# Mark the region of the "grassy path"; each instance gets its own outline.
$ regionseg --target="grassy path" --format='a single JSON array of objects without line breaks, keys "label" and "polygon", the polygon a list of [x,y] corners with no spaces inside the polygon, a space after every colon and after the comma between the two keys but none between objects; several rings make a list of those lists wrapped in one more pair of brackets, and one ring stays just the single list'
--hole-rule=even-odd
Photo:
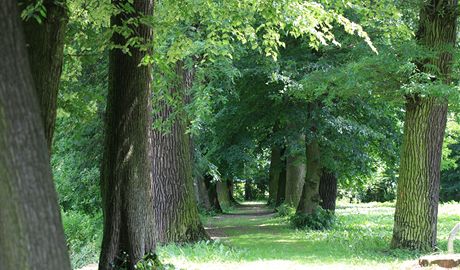
[{"label": "grassy path", "polygon": [[[275,217],[273,211],[264,205],[252,204],[243,205],[234,209],[228,214],[205,218],[204,223],[210,235],[218,241],[211,243],[202,243],[186,246],[169,246],[160,248],[160,255],[163,261],[170,263],[181,269],[228,269],[245,270],[262,269],[266,270],[321,269],[404,269],[405,261],[416,259],[419,254],[398,250],[391,250],[387,247],[391,237],[394,210],[392,204],[382,204],[372,203],[356,205],[341,205],[337,211],[337,223],[334,229],[327,231],[299,231],[293,230],[285,219]],[[439,234],[441,250],[445,245],[445,238],[449,230],[460,218],[460,210],[458,204],[442,206],[440,211]],[[457,242],[457,251],[460,248]]]}]

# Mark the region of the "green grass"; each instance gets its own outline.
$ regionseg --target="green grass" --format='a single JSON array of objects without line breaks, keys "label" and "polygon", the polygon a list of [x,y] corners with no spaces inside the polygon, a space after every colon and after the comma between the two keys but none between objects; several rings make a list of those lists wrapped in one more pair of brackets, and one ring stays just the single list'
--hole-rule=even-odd
[{"label": "green grass", "polygon": [[[392,203],[370,203],[366,204],[339,204],[337,211],[337,222],[332,230],[324,231],[301,231],[292,229],[289,224],[287,218],[278,218],[270,216],[228,216],[204,217],[204,224],[209,227],[220,228],[225,236],[215,243],[203,242],[193,245],[179,246],[171,245],[159,248],[159,255],[162,261],[173,264],[182,269],[310,269],[314,268],[367,269],[398,269],[404,261],[412,260],[422,255],[415,252],[388,249],[392,233],[394,207]],[[448,233],[453,226],[460,221],[460,204],[455,203],[441,205],[438,227],[439,248],[446,251]],[[241,214],[248,210],[244,208],[235,208],[231,214]],[[456,250],[460,251],[459,241],[455,244]]]}]

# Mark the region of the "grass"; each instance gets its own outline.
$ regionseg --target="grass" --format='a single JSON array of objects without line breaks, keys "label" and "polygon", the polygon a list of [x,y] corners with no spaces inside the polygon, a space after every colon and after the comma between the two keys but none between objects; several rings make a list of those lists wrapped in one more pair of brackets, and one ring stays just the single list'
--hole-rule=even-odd
[{"label": "grass", "polygon": [[[331,230],[325,231],[307,231],[295,230],[291,228],[286,218],[277,218],[270,215],[252,215],[247,213],[251,208],[233,208],[231,215],[203,218],[205,226],[215,228],[221,236],[218,242],[203,242],[192,245],[181,246],[171,245],[159,248],[159,256],[163,262],[172,264],[181,269],[311,269],[327,269],[331,268],[344,269],[399,269],[404,261],[415,259],[421,255],[416,252],[388,249],[392,233],[394,205],[389,203],[348,204],[340,203],[337,210],[337,222]],[[448,203],[440,206],[438,229],[439,249],[446,250],[447,245],[447,236],[450,230],[460,219],[460,203]],[[456,250],[460,252],[460,243],[455,243]]]}]

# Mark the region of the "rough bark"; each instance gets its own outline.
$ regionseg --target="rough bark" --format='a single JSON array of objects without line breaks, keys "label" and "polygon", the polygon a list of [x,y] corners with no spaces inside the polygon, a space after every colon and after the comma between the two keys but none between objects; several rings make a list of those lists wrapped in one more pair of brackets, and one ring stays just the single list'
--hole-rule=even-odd
[{"label": "rough bark", "polygon": [[[277,194],[275,206],[279,206],[284,203],[285,198],[286,186],[286,160],[282,158],[281,160],[281,168],[280,172],[279,177],[278,189]],[[284,149],[282,147],[281,151],[281,155],[283,158],[284,153]]]},{"label": "rough bark", "polygon": [[71,270],[55,189],[52,178],[44,130],[41,124],[40,111],[35,91],[26,48],[16,1],[12,0],[4,0],[0,6],[0,28],[3,32],[0,36],[1,57],[0,70],[0,223],[0,269],[39,270],[43,269],[56,270]]},{"label": "rough bark", "polygon": [[278,188],[280,178],[280,174],[282,169],[281,150],[281,147],[277,145],[273,145],[271,149],[271,159],[269,173],[269,192],[268,205],[272,205],[276,203]]},{"label": "rough bark", "polygon": [[286,174],[285,199],[285,203],[295,207],[299,204],[299,201],[302,193],[302,189],[305,181],[306,170],[305,157],[305,136],[302,134],[296,138],[296,141],[291,142],[291,146],[298,149],[292,151],[287,157]]},{"label": "rough bark", "polygon": [[216,189],[219,202],[220,206],[225,209],[230,208],[232,205],[230,198],[230,193],[228,187],[227,181],[220,181],[216,183]]},{"label": "rough bark", "polygon": [[[436,247],[438,204],[439,200],[440,166],[442,146],[446,123],[447,113],[447,100],[438,97],[422,96],[417,93],[406,97],[406,110],[403,143],[401,155],[401,160],[392,244],[392,247],[422,250],[430,250]],[[430,0],[423,4],[420,14],[419,27],[416,38],[420,44],[437,53],[436,58],[428,59],[418,65],[420,70],[434,75],[433,80],[441,81],[446,84],[450,84],[450,78],[452,66],[452,49],[456,43],[457,0]]]},{"label": "rough bark", "polygon": [[324,209],[332,211],[335,211],[336,207],[336,203],[338,183],[336,174],[324,168],[322,171],[319,188],[319,193],[321,200],[320,206]]},{"label": "rough bark", "polygon": [[213,180],[211,176],[207,175],[204,178],[204,182],[207,190],[210,203],[213,211],[220,213],[222,212],[222,209],[219,202],[218,197],[217,191],[217,187],[216,183],[211,180]]},{"label": "rough bark", "polygon": [[[139,66],[141,59],[145,56],[145,52],[135,47],[130,47],[130,55],[124,53],[119,49],[111,49],[109,56],[109,84],[106,114],[106,129],[105,146],[101,172],[101,188],[104,217],[104,227],[102,247],[99,264],[99,270],[113,269],[121,264],[120,258],[124,253],[128,255],[128,268],[133,270],[135,265],[144,255],[155,252],[153,212],[152,179],[150,149],[151,106],[150,102],[151,74],[152,70],[151,66]],[[136,13],[121,12],[111,18],[111,26],[119,26],[126,20],[136,17],[149,15],[153,14],[153,1],[136,0],[132,3]],[[151,42],[153,29],[140,23],[137,27],[132,25],[134,32],[144,41]],[[113,44],[125,44],[126,40],[120,35],[115,33],[112,37]],[[128,4],[129,0],[112,0],[113,5]]]},{"label": "rough bark", "polygon": [[304,185],[302,190],[302,194],[297,207],[297,213],[306,214],[313,214],[319,205],[320,201],[319,188],[321,176],[320,149],[318,141],[316,137],[311,139],[306,148],[307,164],[306,169],[307,171]]},{"label": "rough bark", "polygon": [[211,211],[212,209],[211,203],[210,203],[208,191],[205,184],[203,176],[199,175],[194,177],[194,184],[195,196],[197,203],[198,207],[206,211]]},{"label": "rough bark", "polygon": [[[48,145],[49,152],[51,152],[52,141],[56,116],[57,97],[63,62],[63,54],[65,34],[68,21],[67,8],[64,1],[58,4],[53,0],[44,0],[43,4],[46,9],[46,16],[40,24],[35,18],[31,18],[23,22],[23,26],[26,40],[29,60],[42,118],[42,120]],[[29,0],[20,0],[20,6],[25,7],[36,2]]]},{"label": "rough bark", "polygon": [[[159,112],[154,115],[154,119],[162,121],[170,120],[170,117],[174,117],[170,132],[166,133],[160,129],[154,129],[152,132],[153,154],[153,172],[155,215],[155,220],[156,238],[158,242],[165,243],[175,242],[179,243],[200,241],[209,238],[199,218],[197,204],[194,196],[190,142],[189,134],[186,133],[188,121],[185,112],[181,111],[164,101],[159,101],[158,105],[160,109]],[[186,90],[191,86],[193,78],[193,71],[185,69],[181,63],[176,64],[176,72],[179,82],[170,88],[171,94],[177,96],[185,106],[187,97]]]}]

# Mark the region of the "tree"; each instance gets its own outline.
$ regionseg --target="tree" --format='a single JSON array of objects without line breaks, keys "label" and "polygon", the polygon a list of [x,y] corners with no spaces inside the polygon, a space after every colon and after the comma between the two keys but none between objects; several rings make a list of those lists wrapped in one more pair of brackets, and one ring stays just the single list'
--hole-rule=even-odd
[{"label": "tree", "polygon": [[305,135],[301,134],[294,134],[293,137],[295,137],[291,143],[290,146],[291,151],[289,153],[286,158],[286,171],[285,198],[284,202],[294,207],[298,206],[302,192],[302,188],[304,184],[305,180],[306,171],[305,154]]},{"label": "tree", "polygon": [[111,50],[109,56],[109,84],[106,113],[105,146],[101,172],[101,186],[104,220],[104,229],[102,247],[99,264],[99,270],[113,269],[113,266],[120,266],[126,258],[129,269],[134,269],[134,265],[146,255],[155,252],[154,235],[152,182],[150,154],[151,150],[150,139],[151,117],[150,93],[152,68],[148,65],[139,65],[147,52],[141,49],[140,45],[128,46],[129,54],[120,49],[126,47],[127,37],[123,35],[125,28],[129,27],[129,32],[136,33],[136,37],[143,42],[150,43],[152,38],[152,28],[142,22],[126,24],[130,21],[137,21],[141,18],[151,16],[153,11],[153,0],[135,0],[131,5],[129,0],[113,0],[111,4],[120,9],[111,19],[111,25],[115,31],[112,37],[112,42],[116,47]]},{"label": "tree", "polygon": [[183,110],[186,103],[188,89],[193,85],[193,69],[186,68],[183,62],[177,62],[175,72],[177,78],[174,84],[168,85],[171,96],[177,99],[178,105],[170,104],[165,100],[161,99],[157,101],[157,111],[154,115],[154,121],[162,123],[172,122],[170,129],[166,131],[161,128],[154,128],[152,132],[154,202],[155,228],[157,241],[162,243],[179,242],[194,242],[208,238],[198,214],[197,202],[194,197],[192,166],[192,157],[190,136],[187,132],[187,116]]},{"label": "tree", "polygon": [[[66,28],[68,20],[66,1],[45,0],[41,3],[44,14],[43,18],[38,14],[26,17],[23,25],[27,46],[29,61],[40,107],[43,124],[48,145],[49,152],[51,152],[52,142],[56,118],[57,100],[58,93],[63,61],[63,53]],[[36,0],[20,0],[20,4],[25,8],[25,15],[31,15],[26,12],[30,6],[35,4]]]},{"label": "tree", "polygon": [[[441,153],[447,118],[447,98],[433,95],[425,95],[419,92],[406,94],[406,110],[404,132],[398,188],[392,244],[393,248],[405,248],[421,250],[431,250],[437,245],[437,218],[439,195]],[[433,84],[450,85],[452,68],[452,49],[456,44],[457,24],[457,0],[430,0],[423,4],[420,11],[419,24],[416,39],[421,46],[427,48],[433,52],[434,56],[428,58],[418,64],[421,73],[429,74],[430,78],[426,84]]]},{"label": "tree", "polygon": [[325,168],[323,168],[320,181],[319,190],[320,200],[321,198],[320,206],[324,209],[332,211],[335,211],[336,206],[337,190],[338,187],[337,184],[338,183],[336,174]]},{"label": "tree", "polygon": [[271,148],[270,170],[269,173],[269,195],[268,204],[272,205],[276,203],[278,189],[279,187],[280,175],[282,167],[281,152],[281,147],[275,144]]},{"label": "tree", "polygon": [[2,48],[2,62],[0,68],[0,205],[0,269],[31,269],[70,270],[70,263],[67,251],[57,198],[52,179],[51,171],[44,130],[41,124],[40,113],[32,76],[27,55],[26,47],[16,1],[8,0],[3,2],[0,8],[0,26],[3,32],[0,38],[0,44]]}]

